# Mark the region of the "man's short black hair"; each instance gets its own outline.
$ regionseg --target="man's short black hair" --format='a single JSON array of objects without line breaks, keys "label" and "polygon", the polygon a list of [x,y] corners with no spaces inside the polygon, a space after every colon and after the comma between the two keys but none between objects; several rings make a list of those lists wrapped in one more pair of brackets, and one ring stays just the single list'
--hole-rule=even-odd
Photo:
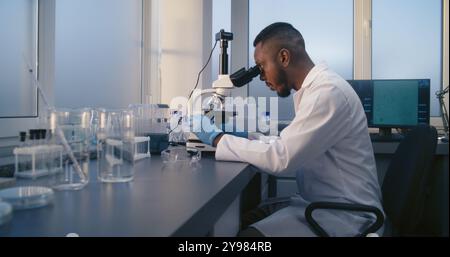
[{"label": "man's short black hair", "polygon": [[263,43],[270,39],[278,39],[278,41],[289,45],[293,44],[297,46],[305,47],[304,40],[300,32],[291,25],[291,24],[283,22],[277,22],[268,26],[261,31],[256,37],[253,43],[254,48],[257,44],[261,42]]}]

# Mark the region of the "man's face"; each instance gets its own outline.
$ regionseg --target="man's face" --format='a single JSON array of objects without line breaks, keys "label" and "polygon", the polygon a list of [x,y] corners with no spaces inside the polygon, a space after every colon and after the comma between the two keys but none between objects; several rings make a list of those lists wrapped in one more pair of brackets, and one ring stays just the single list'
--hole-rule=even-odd
[{"label": "man's face", "polygon": [[269,88],[273,91],[276,91],[278,96],[282,97],[286,97],[290,95],[291,88],[289,86],[287,73],[280,63],[277,60],[278,56],[278,52],[276,52],[272,49],[263,45],[260,43],[258,43],[255,48],[254,56],[255,62],[259,67],[261,71],[260,80],[264,81]]}]

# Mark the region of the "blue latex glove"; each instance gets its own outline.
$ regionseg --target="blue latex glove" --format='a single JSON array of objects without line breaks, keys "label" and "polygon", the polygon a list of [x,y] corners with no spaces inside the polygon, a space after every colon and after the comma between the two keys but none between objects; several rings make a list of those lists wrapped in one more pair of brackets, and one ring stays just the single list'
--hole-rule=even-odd
[{"label": "blue latex glove", "polygon": [[219,129],[211,120],[211,119],[206,116],[202,115],[194,115],[192,118],[191,122],[193,131],[192,132],[204,143],[210,145],[212,145],[215,138],[219,135],[223,133],[222,129]]},{"label": "blue latex glove", "polygon": [[237,122],[235,118],[231,127],[231,122],[228,122],[224,124],[222,124],[221,129],[225,132],[223,133],[233,135],[235,136],[244,138],[248,138],[248,132],[243,131],[239,132],[237,132]]}]

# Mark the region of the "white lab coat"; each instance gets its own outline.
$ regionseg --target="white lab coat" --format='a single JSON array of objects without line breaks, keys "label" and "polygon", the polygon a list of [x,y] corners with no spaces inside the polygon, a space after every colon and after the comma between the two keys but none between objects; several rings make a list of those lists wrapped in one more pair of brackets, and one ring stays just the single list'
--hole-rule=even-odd
[{"label": "white lab coat", "polygon": [[[318,64],[309,72],[300,89],[294,95],[295,117],[289,126],[280,132],[280,139],[270,144],[263,144],[255,140],[250,140],[225,134],[218,143],[215,156],[217,160],[248,162],[261,170],[273,175],[296,174],[298,193],[291,198],[290,206],[280,210],[266,218],[252,225],[267,236],[314,236],[304,217],[305,208],[312,201],[329,201],[364,204],[375,206],[382,210],[380,187],[378,181],[373,151],[368,131],[366,117],[359,98],[348,83],[324,64]],[[367,214],[353,214],[343,211],[316,211],[314,216],[332,236],[348,236],[356,234],[361,226],[370,219]]]}]

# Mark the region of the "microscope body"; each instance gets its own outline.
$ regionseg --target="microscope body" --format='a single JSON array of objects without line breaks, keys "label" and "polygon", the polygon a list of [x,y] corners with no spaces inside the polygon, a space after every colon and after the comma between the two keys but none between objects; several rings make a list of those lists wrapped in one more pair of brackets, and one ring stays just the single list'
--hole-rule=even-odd
[{"label": "microscope body", "polygon": [[[194,96],[194,103],[197,97],[208,94],[211,94],[209,101],[205,104],[201,106],[201,113],[213,120],[213,115],[215,121],[222,121],[227,114],[225,114],[225,98],[231,96],[231,90],[234,86],[231,82],[229,75],[220,74],[217,80],[214,81],[211,89],[205,89],[201,91],[200,95]],[[203,152],[215,152],[216,148],[212,146],[202,143],[197,137],[194,133],[190,133],[189,139],[185,146],[197,149]]]},{"label": "microscope body", "polygon": [[[208,102],[202,108],[202,114],[209,116],[210,118],[215,117],[215,121],[221,123],[234,114],[225,112],[225,98],[231,96],[231,89],[242,86],[248,83],[261,72],[259,67],[255,66],[248,69],[242,68],[236,72],[230,75],[228,73],[228,57],[227,50],[229,41],[233,40],[233,34],[229,32],[225,32],[222,28],[221,32],[216,33],[215,39],[220,42],[220,47],[221,47],[219,68],[220,72],[218,79],[213,82],[211,89],[203,89],[198,97],[205,94],[212,94],[212,95]],[[187,143],[187,147],[193,147],[201,151],[215,151],[215,147],[210,146],[202,143],[192,132]],[[194,96],[194,104],[196,100]]]}]

